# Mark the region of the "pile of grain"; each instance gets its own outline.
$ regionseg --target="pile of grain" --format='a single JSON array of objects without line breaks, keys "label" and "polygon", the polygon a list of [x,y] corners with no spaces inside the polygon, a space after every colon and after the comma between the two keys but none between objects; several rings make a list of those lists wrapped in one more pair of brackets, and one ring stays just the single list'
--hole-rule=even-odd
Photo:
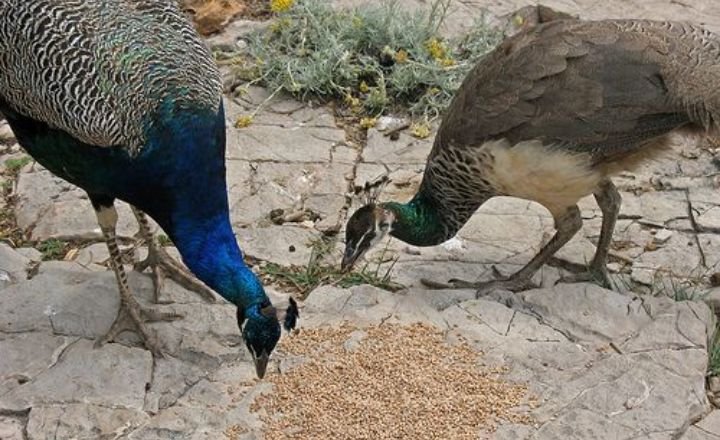
[{"label": "pile of grain", "polygon": [[284,339],[280,349],[287,353],[304,357],[307,361],[284,374],[271,375],[267,378],[274,386],[272,392],[259,396],[253,406],[253,411],[258,411],[266,426],[265,440],[294,439],[298,440],[311,439],[477,439],[480,432],[491,431],[498,420],[527,424],[529,418],[513,408],[528,402],[526,386],[508,383],[501,378],[503,371],[479,367],[478,353],[466,344],[449,345],[435,328],[421,324],[410,326],[384,325],[360,331],[350,326],[304,330],[293,337]]}]

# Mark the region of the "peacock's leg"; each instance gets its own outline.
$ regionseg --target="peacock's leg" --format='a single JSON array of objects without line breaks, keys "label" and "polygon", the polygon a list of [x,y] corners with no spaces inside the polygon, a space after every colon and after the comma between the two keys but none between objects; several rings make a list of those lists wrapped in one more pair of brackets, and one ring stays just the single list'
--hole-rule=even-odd
[{"label": "peacock's leg", "polygon": [[494,289],[501,289],[513,291],[519,291],[531,287],[531,280],[534,274],[561,248],[582,228],[582,220],[578,206],[572,206],[562,214],[555,217],[556,233],[552,238],[538,253],[533,259],[517,272],[505,279],[501,279],[484,282],[471,282],[453,279],[446,284],[425,280],[420,280],[426,285],[432,288],[447,288],[451,289],[464,288],[470,288],[477,289],[477,297]]},{"label": "peacock's leg", "polygon": [[134,207],[131,208],[138,222],[141,236],[148,246],[148,255],[146,259],[140,262],[136,263],[134,269],[141,272],[148,267],[152,267],[152,277],[154,286],[155,298],[157,303],[169,301],[161,301],[162,289],[164,284],[164,280],[166,275],[182,286],[189,290],[196,292],[208,302],[215,302],[215,296],[212,290],[198,280],[187,270],[171,257],[158,242],[154,234],[152,233],[148,219],[145,213]]},{"label": "peacock's leg", "polygon": [[121,299],[120,307],[116,318],[108,332],[96,340],[96,347],[113,339],[119,334],[126,330],[132,330],[137,331],[145,346],[156,356],[162,357],[160,346],[155,336],[151,334],[145,326],[145,322],[160,321],[170,321],[183,317],[175,313],[162,312],[142,307],[130,292],[127,276],[122,263],[122,258],[118,245],[116,235],[117,213],[114,206],[114,199],[91,195],[91,200],[95,209],[96,215],[109,251],[111,267],[115,274]]},{"label": "peacock's leg", "polygon": [[594,193],[594,196],[601,210],[603,217],[600,235],[595,254],[592,261],[588,266],[587,271],[571,275],[563,278],[562,282],[594,281],[610,289],[612,286],[607,269],[607,262],[609,249],[617,218],[620,210],[622,199],[614,184],[609,179],[603,180]]}]

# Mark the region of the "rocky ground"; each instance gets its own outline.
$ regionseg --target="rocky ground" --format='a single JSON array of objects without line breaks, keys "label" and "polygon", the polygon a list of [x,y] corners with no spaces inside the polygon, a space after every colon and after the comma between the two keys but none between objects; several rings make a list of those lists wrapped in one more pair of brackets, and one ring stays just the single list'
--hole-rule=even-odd
[{"label": "rocky ground", "polygon": [[[508,274],[528,260],[553,231],[550,215],[535,203],[501,197],[485,205],[455,239],[439,247],[419,249],[391,241],[387,252],[399,258],[392,279],[406,287],[394,293],[369,286],[319,286],[303,300],[301,326],[309,327],[349,320],[361,326],[422,321],[469,339],[491,364],[508,366],[508,379],[527,383],[541,402],[532,412],[536,425],[502,425],[495,434],[496,439],[720,439],[720,412],[714,410],[714,391],[720,391],[718,379],[705,380],[715,323],[711,307],[720,296],[713,275],[720,272],[720,156],[709,142],[696,147],[680,139],[670,156],[616,179],[624,201],[613,244],[611,268],[619,293],[588,284],[554,285],[564,269],[580,266],[591,258],[602,218],[592,198],[582,201],[584,229],[537,278],[540,289],[476,300],[472,291],[428,291],[419,284],[419,278],[489,278],[491,265]],[[91,340],[109,328],[119,303],[113,274],[105,267],[107,257],[90,203],[81,191],[56,178],[33,162],[25,163],[8,127],[0,125],[0,187],[9,187],[10,197],[0,199],[0,212],[11,215],[27,241],[0,244],[0,439],[97,438],[162,439],[261,438],[262,424],[249,406],[265,386],[257,381],[236,327],[233,307],[222,302],[209,304],[169,281],[165,308],[186,314],[185,319],[154,325],[170,356],[156,361],[128,335],[125,340],[94,349]],[[347,195],[352,187],[389,171],[392,181],[382,198],[407,200],[418,185],[432,138],[421,141],[403,132],[396,141],[374,127],[363,137],[339,121],[330,107],[313,107],[282,96],[274,98],[246,129],[232,128],[236,118],[251,111],[269,95],[265,89],[252,88],[242,98],[227,97],[228,140],[227,163],[232,217],[239,243],[254,261],[285,266],[307,264],[311,251],[308,243],[339,231],[357,202]],[[629,16],[694,20],[720,31],[720,6],[712,1],[551,0],[546,4],[586,18]],[[449,32],[466,24],[485,7],[498,17],[526,5],[522,0],[465,1],[454,3]],[[145,302],[151,301],[152,282],[147,274],[131,273],[133,290]],[[232,44],[235,36],[252,25],[238,20],[221,35],[210,38],[211,44]],[[122,207],[119,234],[129,242],[137,228],[126,205]],[[282,374],[284,353],[275,354],[269,374]],[[29,244],[45,242],[59,249],[60,261],[44,261],[54,252],[48,244],[39,251]],[[288,296],[281,288],[268,286],[274,297]],[[269,220],[282,209],[283,224]],[[341,7],[365,2],[338,0]],[[403,0],[410,8],[426,2]],[[337,262],[337,249],[327,257]]]}]

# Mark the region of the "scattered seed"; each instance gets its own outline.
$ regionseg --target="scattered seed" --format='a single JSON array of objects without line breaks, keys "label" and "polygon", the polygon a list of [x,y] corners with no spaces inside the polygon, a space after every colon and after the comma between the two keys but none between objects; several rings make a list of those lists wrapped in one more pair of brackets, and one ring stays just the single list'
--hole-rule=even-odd
[{"label": "scattered seed", "polygon": [[304,440],[325,438],[340,439],[426,439],[449,438],[458,440],[477,439],[480,432],[492,432],[498,422],[533,423],[526,410],[535,406],[535,400],[529,396],[526,385],[510,383],[502,378],[506,369],[482,367],[479,363],[480,354],[464,341],[450,345],[438,329],[425,324],[405,326],[387,324],[361,331],[350,323],[333,328],[304,329],[281,343],[280,351],[306,360],[283,374],[267,378],[274,386],[271,391],[258,397],[250,409],[258,413],[265,425],[264,439],[269,440],[293,439]]},{"label": "scattered seed", "polygon": [[247,429],[239,425],[235,424],[226,428],[224,432],[225,437],[229,440],[238,440],[242,434],[249,432]]}]

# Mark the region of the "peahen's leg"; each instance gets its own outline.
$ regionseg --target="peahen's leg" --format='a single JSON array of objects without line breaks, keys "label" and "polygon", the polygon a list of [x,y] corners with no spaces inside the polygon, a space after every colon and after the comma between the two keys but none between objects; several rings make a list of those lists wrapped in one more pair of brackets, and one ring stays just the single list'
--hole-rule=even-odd
[{"label": "peahen's leg", "polygon": [[144,212],[132,206],[132,210],[138,222],[141,236],[148,246],[148,255],[146,259],[135,264],[135,270],[143,272],[146,268],[151,267],[154,286],[155,299],[159,304],[166,275],[185,288],[199,294],[208,302],[215,302],[215,296],[211,289],[198,280],[188,271],[170,256],[158,242],[151,230],[148,219]]},{"label": "peahen's leg", "polygon": [[611,180],[608,179],[601,182],[594,194],[596,200],[603,216],[600,235],[597,246],[595,255],[586,272],[579,273],[563,278],[563,282],[593,281],[601,284],[608,288],[612,286],[607,269],[607,263],[609,248],[621,205],[622,199],[620,194]]},{"label": "peahen's leg", "polygon": [[159,344],[155,336],[151,334],[145,326],[145,322],[160,321],[170,321],[183,317],[179,314],[162,312],[142,307],[130,292],[127,276],[122,263],[122,258],[116,238],[116,226],[118,217],[114,205],[114,200],[110,198],[90,196],[94,209],[109,251],[111,267],[115,274],[121,299],[121,303],[116,319],[107,333],[96,341],[97,346],[112,340],[119,334],[126,330],[136,330],[147,348],[156,356],[162,356]]},{"label": "peahen's leg", "polygon": [[519,291],[531,287],[531,280],[534,274],[561,248],[582,228],[582,220],[578,206],[572,206],[563,213],[555,218],[556,233],[552,238],[538,253],[533,259],[517,272],[505,279],[501,279],[484,282],[469,282],[461,280],[451,280],[445,284],[422,280],[424,284],[432,288],[470,288],[477,289],[478,296],[493,289],[503,289],[513,291]]}]

